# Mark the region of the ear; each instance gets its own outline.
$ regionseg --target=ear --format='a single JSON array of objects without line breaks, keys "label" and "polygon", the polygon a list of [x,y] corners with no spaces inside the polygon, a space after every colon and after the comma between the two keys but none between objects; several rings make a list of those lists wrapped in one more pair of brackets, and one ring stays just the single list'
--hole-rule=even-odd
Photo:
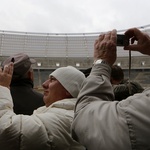
[{"label": "ear", "polygon": [[28,73],[28,78],[33,81],[34,79],[33,72],[32,71],[28,71],[27,75]]}]

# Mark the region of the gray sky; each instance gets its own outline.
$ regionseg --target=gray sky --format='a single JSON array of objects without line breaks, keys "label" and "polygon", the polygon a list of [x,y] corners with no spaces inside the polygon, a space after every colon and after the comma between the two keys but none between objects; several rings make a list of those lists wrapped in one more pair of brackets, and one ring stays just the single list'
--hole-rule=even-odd
[{"label": "gray sky", "polygon": [[118,30],[125,29],[132,27],[137,27],[146,25],[150,24],[150,0],[0,0],[0,30],[18,31],[29,32],[55,33],[78,33],[97,32],[101,32],[110,30],[114,29],[114,28]]}]

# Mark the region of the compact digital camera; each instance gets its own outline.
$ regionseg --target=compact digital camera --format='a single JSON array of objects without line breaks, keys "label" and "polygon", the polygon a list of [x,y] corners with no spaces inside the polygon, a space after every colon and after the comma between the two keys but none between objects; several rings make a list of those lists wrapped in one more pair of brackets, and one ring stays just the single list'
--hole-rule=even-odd
[{"label": "compact digital camera", "polygon": [[117,34],[117,46],[128,46],[129,44],[129,40],[125,35],[121,34]]}]

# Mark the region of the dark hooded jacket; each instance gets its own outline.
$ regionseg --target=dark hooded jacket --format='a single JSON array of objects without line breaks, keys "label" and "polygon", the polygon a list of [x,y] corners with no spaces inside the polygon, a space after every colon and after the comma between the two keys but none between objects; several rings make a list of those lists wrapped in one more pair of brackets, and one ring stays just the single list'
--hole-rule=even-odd
[{"label": "dark hooded jacket", "polygon": [[36,109],[44,105],[45,105],[43,101],[43,94],[40,93],[33,89],[33,82],[31,80],[27,79],[19,79],[21,80],[16,80],[11,83],[10,89],[13,100],[14,106],[14,111],[16,114],[20,114],[31,115],[35,109]]}]

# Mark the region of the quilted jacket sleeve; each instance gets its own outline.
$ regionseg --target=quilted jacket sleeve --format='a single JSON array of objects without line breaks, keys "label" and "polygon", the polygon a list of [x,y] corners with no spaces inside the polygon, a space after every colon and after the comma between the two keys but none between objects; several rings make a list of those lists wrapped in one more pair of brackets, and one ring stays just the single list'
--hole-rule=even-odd
[{"label": "quilted jacket sleeve", "polygon": [[35,111],[34,112],[31,116],[25,115],[16,115],[13,111],[13,105],[12,100],[9,89],[8,89],[4,87],[0,86],[0,149],[5,150],[63,150],[61,149],[68,150],[84,150],[85,148],[80,144],[71,138],[70,132],[70,128],[73,117],[74,114],[73,109],[75,105],[76,99],[68,99],[56,102],[57,104],[46,107],[44,106]]},{"label": "quilted jacket sleeve", "polygon": [[[10,94],[10,90],[7,88],[0,86],[0,148],[4,150],[20,150],[18,149],[24,150],[26,149],[31,150],[29,149],[34,150],[36,146],[36,150],[39,149],[39,150],[44,149],[44,150],[51,149],[51,147],[46,130],[43,124],[38,117],[34,116],[16,115],[13,111],[13,106],[12,99]],[[38,147],[37,149],[37,145],[39,145]]]}]

